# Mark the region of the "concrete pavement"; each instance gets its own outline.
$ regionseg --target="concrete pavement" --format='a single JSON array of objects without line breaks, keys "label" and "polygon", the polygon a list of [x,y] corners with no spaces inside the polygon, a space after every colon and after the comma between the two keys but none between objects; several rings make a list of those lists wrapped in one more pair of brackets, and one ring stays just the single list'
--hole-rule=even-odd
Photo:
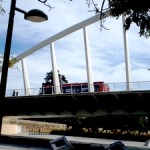
[{"label": "concrete pavement", "polygon": [[[93,138],[81,137],[69,136],[65,136],[68,141],[73,144],[85,144],[94,145],[94,144],[98,145],[102,145],[106,147],[113,143],[119,141],[117,140],[111,139],[107,139]],[[150,145],[147,144],[146,141],[144,142],[128,141],[124,140],[120,140],[125,146],[129,148],[129,150],[150,150]],[[26,134],[20,134],[16,136],[20,136],[34,138],[43,139],[52,140],[62,137],[62,135],[39,135],[41,134],[29,135],[28,133]],[[146,144],[148,145],[145,145]]]}]

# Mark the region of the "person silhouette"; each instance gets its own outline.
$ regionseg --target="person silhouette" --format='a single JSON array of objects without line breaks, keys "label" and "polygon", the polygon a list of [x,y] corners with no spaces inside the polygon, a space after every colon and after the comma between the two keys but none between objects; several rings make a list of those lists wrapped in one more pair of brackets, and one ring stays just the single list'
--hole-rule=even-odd
[{"label": "person silhouette", "polygon": [[16,96],[18,96],[18,90],[16,93]]},{"label": "person silhouette", "polygon": [[13,90],[13,92],[12,96],[15,96],[15,90]]}]

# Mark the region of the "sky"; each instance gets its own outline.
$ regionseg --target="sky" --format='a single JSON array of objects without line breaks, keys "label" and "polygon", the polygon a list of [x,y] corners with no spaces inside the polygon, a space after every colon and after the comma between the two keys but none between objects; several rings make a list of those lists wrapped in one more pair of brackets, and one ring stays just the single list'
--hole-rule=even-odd
[{"label": "sky", "polygon": [[[32,9],[39,9],[48,15],[48,21],[39,23],[35,23],[25,20],[23,14],[16,11],[15,12],[12,41],[11,48],[11,56],[15,57],[26,51],[32,47],[52,36],[76,24],[96,15],[92,4],[89,8],[85,0],[48,0],[47,3],[53,7],[51,10],[43,4],[35,0],[25,1],[27,0],[17,0],[16,7],[28,11]],[[100,21],[88,26],[87,27],[90,51],[90,55],[93,81],[103,81],[108,84],[119,83],[126,83],[126,78],[125,55],[124,46],[123,31],[122,16],[117,19],[110,16],[103,20],[103,24],[106,29],[100,27]],[[71,34],[70,34],[54,43],[58,70],[62,74],[65,76],[69,83],[78,82],[87,82],[86,68],[85,51],[83,37],[83,30],[79,30]],[[150,38],[140,37],[139,33],[139,28],[133,23],[127,33],[127,44],[129,53],[130,67],[130,81],[135,83],[146,81],[150,81],[150,73],[148,70],[150,67],[149,61],[150,57]],[[51,59],[50,46],[46,46],[24,59],[26,63],[29,78],[30,88],[35,88],[39,89],[44,81],[47,72],[52,71]],[[7,80],[7,90],[18,89],[22,89],[24,88],[21,64],[19,61],[13,68],[9,68]],[[10,7],[10,0],[5,0],[2,5],[6,12],[4,15],[0,15],[0,56],[3,56],[5,44],[8,22]],[[95,0],[95,3],[98,3],[101,7],[102,0]],[[108,6],[105,3],[105,8]]]}]

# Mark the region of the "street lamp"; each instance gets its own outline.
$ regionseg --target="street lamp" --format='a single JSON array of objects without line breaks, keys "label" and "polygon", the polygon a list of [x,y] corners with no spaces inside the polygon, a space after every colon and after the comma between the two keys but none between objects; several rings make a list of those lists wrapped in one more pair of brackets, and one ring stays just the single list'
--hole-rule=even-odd
[{"label": "street lamp", "polygon": [[25,12],[25,11],[20,9],[16,7],[16,0],[11,0],[11,4],[10,9],[9,19],[7,31],[6,41],[5,46],[4,57],[3,61],[1,77],[0,90],[0,133],[1,135],[1,130],[3,114],[3,110],[1,109],[5,109],[3,107],[3,101],[5,97],[6,88],[7,80],[8,69],[9,65],[9,61],[11,45],[12,36],[13,28],[14,18],[15,10],[20,12],[24,14],[24,18],[33,22],[40,22],[48,20],[48,18],[46,14],[44,14],[44,12],[40,10],[35,9],[28,11],[30,12]]}]

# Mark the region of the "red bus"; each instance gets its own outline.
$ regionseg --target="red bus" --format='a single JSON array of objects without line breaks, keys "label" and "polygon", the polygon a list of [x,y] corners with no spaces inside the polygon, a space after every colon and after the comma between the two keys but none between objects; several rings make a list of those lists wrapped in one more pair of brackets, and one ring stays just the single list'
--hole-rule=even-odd
[{"label": "red bus", "polygon": [[[67,83],[60,85],[61,87],[61,93],[79,93],[88,92],[88,83],[86,82],[82,82],[84,83]],[[93,82],[94,88],[94,92],[102,92],[109,91],[109,87],[106,83],[102,82]],[[50,94],[54,93],[54,86],[50,85],[50,83],[43,83],[42,86],[42,88],[40,88],[40,92],[39,93],[40,95],[45,94]]]}]

